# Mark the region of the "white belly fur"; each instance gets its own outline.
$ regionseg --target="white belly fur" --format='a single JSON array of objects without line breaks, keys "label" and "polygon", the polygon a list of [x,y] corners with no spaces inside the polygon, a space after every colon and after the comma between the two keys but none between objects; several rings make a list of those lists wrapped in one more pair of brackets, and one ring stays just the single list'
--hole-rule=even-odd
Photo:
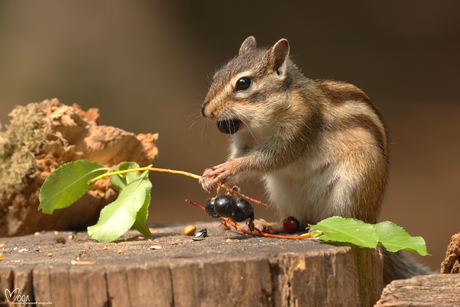
[{"label": "white belly fur", "polygon": [[[278,212],[281,220],[289,216],[295,216],[300,222],[302,227],[306,227],[308,223],[315,224],[325,218],[336,215],[342,215],[344,209],[350,205],[350,200],[347,196],[351,191],[349,190],[350,182],[347,183],[347,176],[339,171],[340,168],[331,166],[323,172],[311,165],[305,165],[300,167],[296,162],[296,165],[292,165],[264,176],[265,186],[271,200],[270,207],[275,208]],[[329,184],[337,180],[332,189]]]}]

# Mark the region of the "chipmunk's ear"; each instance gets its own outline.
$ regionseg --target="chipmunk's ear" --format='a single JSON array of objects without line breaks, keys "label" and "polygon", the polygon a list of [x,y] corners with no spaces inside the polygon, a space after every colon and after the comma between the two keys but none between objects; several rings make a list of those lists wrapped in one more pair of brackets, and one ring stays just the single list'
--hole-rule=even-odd
[{"label": "chipmunk's ear", "polygon": [[239,55],[241,55],[253,50],[257,48],[257,46],[256,39],[252,36],[247,37],[245,40],[242,44],[239,51]]},{"label": "chipmunk's ear", "polygon": [[273,71],[277,72],[278,74],[279,75],[283,75],[286,71],[287,61],[289,54],[290,49],[288,40],[284,39],[280,39],[271,49],[270,48],[267,54],[269,58],[269,63],[274,66],[273,67]]}]

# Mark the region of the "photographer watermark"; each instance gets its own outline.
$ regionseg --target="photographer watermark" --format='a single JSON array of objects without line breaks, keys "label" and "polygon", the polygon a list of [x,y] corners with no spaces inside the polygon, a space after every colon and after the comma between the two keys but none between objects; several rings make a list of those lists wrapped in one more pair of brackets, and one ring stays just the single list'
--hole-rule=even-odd
[{"label": "photographer watermark", "polygon": [[30,295],[21,295],[20,288],[16,288],[12,291],[8,290],[10,289],[5,289],[5,297],[7,301],[7,303],[10,303],[9,307],[15,304],[32,305],[52,305],[52,302],[31,302],[29,296]]}]

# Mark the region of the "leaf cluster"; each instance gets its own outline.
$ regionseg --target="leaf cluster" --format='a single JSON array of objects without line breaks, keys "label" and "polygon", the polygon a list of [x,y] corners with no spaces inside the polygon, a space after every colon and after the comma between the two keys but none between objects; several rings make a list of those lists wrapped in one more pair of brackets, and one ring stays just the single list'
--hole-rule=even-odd
[{"label": "leaf cluster", "polygon": [[[151,234],[146,224],[148,215],[148,207],[150,203],[150,193],[152,185],[148,177],[148,171],[141,172],[137,171],[123,173],[123,171],[139,169],[139,165],[134,162],[123,162],[112,172],[111,183],[114,189],[120,192],[117,199],[102,209],[97,224],[88,227],[88,233],[92,238],[102,242],[110,242],[115,240],[132,228],[136,229],[144,235],[150,236]],[[48,214],[52,214],[54,210],[64,208],[69,206],[81,197],[93,187],[95,182],[89,184],[89,180],[101,177],[110,170],[100,163],[83,160],[79,160],[64,164],[54,171],[44,182],[39,194],[40,204],[39,209]]]},{"label": "leaf cluster", "polygon": [[350,243],[364,247],[374,248],[378,245],[385,247],[389,252],[396,252],[400,250],[407,250],[416,252],[423,256],[429,255],[426,248],[426,243],[422,237],[412,237],[401,227],[389,221],[381,222],[377,224],[370,224],[354,219],[336,216],[323,220],[315,225],[309,225],[313,231],[324,233],[317,238],[324,241],[332,241]]}]

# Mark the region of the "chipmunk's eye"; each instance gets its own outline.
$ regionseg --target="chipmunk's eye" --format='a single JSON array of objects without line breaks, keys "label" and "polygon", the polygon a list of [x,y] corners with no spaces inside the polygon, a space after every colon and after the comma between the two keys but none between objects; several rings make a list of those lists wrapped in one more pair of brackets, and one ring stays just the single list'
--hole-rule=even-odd
[{"label": "chipmunk's eye", "polygon": [[236,81],[236,85],[235,89],[236,91],[240,91],[245,90],[249,88],[252,82],[250,78],[246,77],[241,77],[243,78],[238,79],[237,83]]}]

